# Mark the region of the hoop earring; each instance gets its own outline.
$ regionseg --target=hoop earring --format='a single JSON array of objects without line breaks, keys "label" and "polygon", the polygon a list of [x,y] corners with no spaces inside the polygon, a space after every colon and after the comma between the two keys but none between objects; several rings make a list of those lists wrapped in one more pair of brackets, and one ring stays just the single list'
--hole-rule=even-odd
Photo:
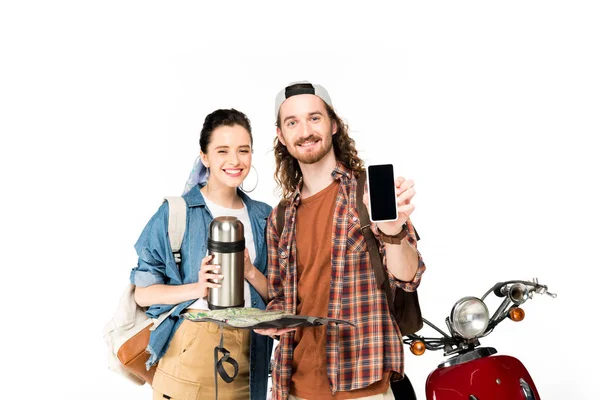
[{"label": "hoop earring", "polygon": [[204,179],[202,181],[203,184],[207,185],[210,174],[210,169],[209,167],[205,167],[206,169],[206,173]]},{"label": "hoop earring", "polygon": [[254,191],[255,190],[257,186],[259,181],[259,177],[257,169],[253,166],[255,165],[251,165],[251,168],[255,168],[254,169],[256,173],[256,183],[252,189],[250,190],[248,190],[244,189],[243,185],[245,181],[240,185],[240,189],[244,192],[246,193],[250,193]]}]

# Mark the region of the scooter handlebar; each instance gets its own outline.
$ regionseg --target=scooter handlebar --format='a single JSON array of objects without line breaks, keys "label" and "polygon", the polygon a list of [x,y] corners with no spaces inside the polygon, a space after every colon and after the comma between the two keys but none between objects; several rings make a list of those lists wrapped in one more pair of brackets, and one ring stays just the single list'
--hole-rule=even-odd
[{"label": "scooter handlebar", "polygon": [[[481,298],[482,302],[492,292],[497,296],[504,299],[502,303],[491,318],[488,328],[480,337],[486,336],[508,315],[508,311],[515,306],[519,306],[532,297],[535,293],[540,294],[546,294],[554,298],[556,294],[548,292],[546,285],[539,284],[535,277],[532,281],[512,280],[497,283],[484,294]],[[428,350],[438,350],[443,348],[448,344],[461,342],[460,337],[454,335],[450,336],[445,333],[430,322],[424,319],[425,323],[442,334],[442,338],[429,338],[414,334],[405,336],[404,343],[409,344],[417,340],[424,342]]]},{"label": "scooter handlebar", "polygon": [[506,282],[499,282],[493,286],[492,290],[494,294],[498,297],[504,297],[506,296],[506,292],[505,290],[506,286]]}]

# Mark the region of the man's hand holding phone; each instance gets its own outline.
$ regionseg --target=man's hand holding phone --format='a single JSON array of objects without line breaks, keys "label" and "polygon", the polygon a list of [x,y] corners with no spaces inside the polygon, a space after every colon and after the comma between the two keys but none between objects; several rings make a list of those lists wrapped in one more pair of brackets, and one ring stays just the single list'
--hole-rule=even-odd
[{"label": "man's hand holding phone", "polygon": [[393,236],[401,232],[403,226],[407,221],[415,208],[411,201],[415,194],[414,181],[400,177],[393,178],[393,169],[391,164],[386,164],[382,165],[375,165],[369,166],[367,170],[368,182],[362,199],[368,210],[372,222],[376,222],[379,230],[387,235]]}]

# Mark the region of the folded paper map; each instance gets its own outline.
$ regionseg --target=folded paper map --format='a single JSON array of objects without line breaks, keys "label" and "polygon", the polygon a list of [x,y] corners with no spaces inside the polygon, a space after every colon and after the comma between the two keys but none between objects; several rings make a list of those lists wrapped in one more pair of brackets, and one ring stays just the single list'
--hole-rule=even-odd
[{"label": "folded paper map", "polygon": [[261,310],[256,308],[229,308],[225,309],[213,310],[198,312],[189,312],[182,315],[185,319],[198,322],[212,322],[237,328],[258,329],[277,328],[312,327],[325,325],[330,323],[337,324],[343,324],[355,326],[354,324],[348,321],[337,319],[286,314],[285,312]]}]

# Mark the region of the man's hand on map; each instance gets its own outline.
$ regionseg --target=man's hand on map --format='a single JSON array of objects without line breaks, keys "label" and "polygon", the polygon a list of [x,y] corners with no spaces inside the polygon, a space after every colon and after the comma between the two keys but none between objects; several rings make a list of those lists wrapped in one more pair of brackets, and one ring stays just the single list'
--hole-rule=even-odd
[{"label": "man's hand on map", "polygon": [[255,332],[262,335],[274,337],[275,336],[279,336],[286,333],[291,332],[296,330],[298,328],[271,328],[267,329],[254,329],[254,333]]}]

